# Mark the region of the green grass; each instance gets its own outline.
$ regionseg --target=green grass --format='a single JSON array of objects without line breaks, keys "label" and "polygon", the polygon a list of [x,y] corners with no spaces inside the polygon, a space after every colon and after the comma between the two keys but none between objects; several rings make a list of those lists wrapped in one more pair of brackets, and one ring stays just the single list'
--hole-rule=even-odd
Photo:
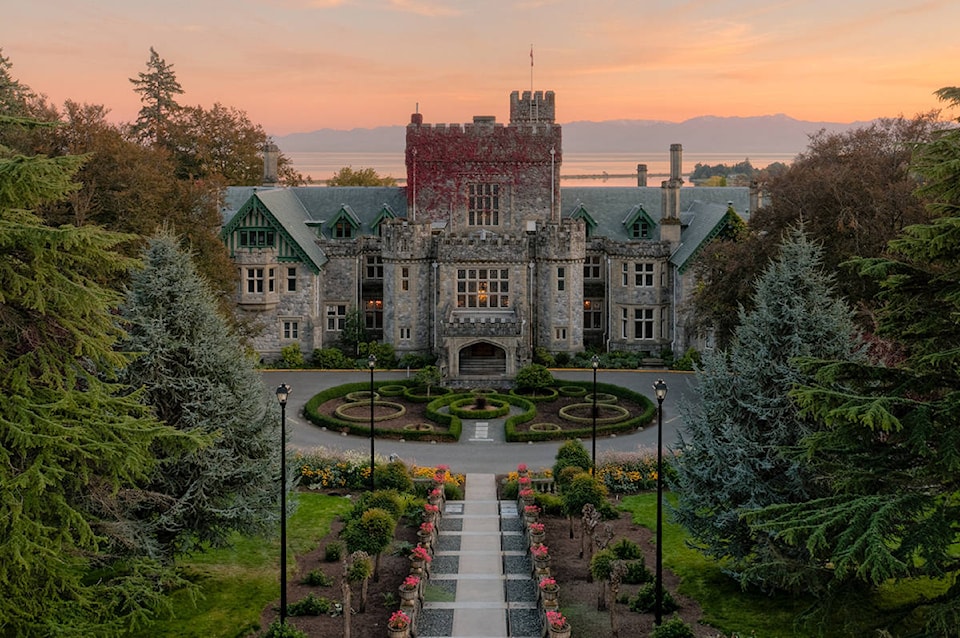
[{"label": "green grass", "polygon": [[[215,549],[183,559],[179,562],[201,589],[201,596],[194,604],[186,594],[174,595],[175,618],[160,620],[148,629],[150,636],[175,638],[201,637],[240,638],[259,628],[259,615],[265,606],[279,597],[279,578],[277,566],[279,555],[279,534],[270,539],[235,536],[230,548]],[[318,547],[320,540],[326,536],[335,517],[350,510],[351,504],[348,499],[313,493],[299,493],[297,497],[297,510],[288,520],[288,566],[293,567],[295,554],[302,554]]]}]

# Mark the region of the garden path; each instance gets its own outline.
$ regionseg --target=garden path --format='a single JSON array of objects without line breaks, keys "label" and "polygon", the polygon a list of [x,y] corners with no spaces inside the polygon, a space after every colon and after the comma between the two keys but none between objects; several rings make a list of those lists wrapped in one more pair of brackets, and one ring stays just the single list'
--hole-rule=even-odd
[{"label": "garden path", "polygon": [[418,638],[539,638],[541,625],[537,604],[537,590],[533,579],[522,520],[518,515],[516,501],[498,501],[495,474],[469,473],[466,478],[464,501],[447,501],[439,527],[439,534],[430,577],[430,586],[447,592],[455,591],[452,602],[425,601],[418,625]]}]

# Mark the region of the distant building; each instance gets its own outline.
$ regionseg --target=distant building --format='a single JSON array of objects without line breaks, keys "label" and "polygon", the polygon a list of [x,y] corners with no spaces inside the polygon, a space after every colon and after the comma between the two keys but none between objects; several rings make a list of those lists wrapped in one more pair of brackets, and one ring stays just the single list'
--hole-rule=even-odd
[{"label": "distant building", "polygon": [[[554,92],[512,92],[508,126],[484,115],[465,125],[424,124],[422,114],[414,113],[406,131],[406,187],[248,187],[228,189],[222,236],[241,274],[236,307],[263,328],[253,344],[265,359],[277,358],[282,347],[296,343],[304,353],[337,344],[348,312],[362,308],[368,328],[378,340],[392,343],[397,353],[435,353],[447,377],[507,378],[532,359],[534,348],[573,353],[589,348],[645,352],[655,358],[668,349],[679,355],[690,346],[702,345],[686,324],[683,308],[693,286],[691,266],[698,252],[727,226],[733,214],[744,217],[758,196],[746,187],[682,188],[682,146],[670,146],[670,177],[658,187],[646,187],[646,165],[638,165],[638,187],[559,187],[563,152],[560,126],[556,124]],[[269,148],[264,166],[276,166]]]}]

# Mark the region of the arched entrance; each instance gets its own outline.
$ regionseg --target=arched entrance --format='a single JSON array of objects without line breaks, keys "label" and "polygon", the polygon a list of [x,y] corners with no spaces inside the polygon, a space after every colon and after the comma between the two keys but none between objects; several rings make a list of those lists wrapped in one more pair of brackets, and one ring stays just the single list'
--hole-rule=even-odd
[{"label": "arched entrance", "polygon": [[477,342],[461,349],[458,354],[458,367],[460,376],[502,376],[506,374],[506,351],[497,345],[487,342]]}]

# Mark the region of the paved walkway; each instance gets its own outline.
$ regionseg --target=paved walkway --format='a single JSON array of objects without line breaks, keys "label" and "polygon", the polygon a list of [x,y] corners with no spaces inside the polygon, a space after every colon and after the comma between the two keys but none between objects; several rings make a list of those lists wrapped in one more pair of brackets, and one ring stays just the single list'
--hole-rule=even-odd
[{"label": "paved walkway", "polygon": [[[540,638],[540,626],[536,587],[531,576],[531,566],[521,520],[518,515],[516,501],[497,501],[495,474],[467,474],[465,501],[447,501],[439,527],[439,535],[429,583],[431,593],[424,604],[419,626],[418,638]],[[436,592],[455,592],[452,601],[431,600],[445,597]]]}]

